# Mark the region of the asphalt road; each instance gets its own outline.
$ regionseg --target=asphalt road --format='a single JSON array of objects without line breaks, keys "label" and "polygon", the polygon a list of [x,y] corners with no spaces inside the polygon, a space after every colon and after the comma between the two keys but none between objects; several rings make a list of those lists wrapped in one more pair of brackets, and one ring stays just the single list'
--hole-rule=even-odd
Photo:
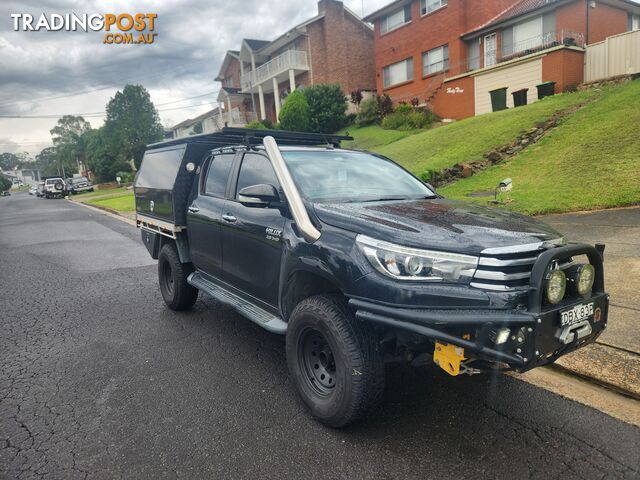
[{"label": "asphalt road", "polygon": [[165,309],[157,287],[156,268],[131,226],[63,200],[42,200],[23,194],[0,199],[0,478],[323,478],[425,479],[430,478],[638,478],[640,474],[640,430],[591,409],[507,376],[452,378],[436,369],[389,368],[384,407],[377,417],[363,424],[338,432],[315,423],[305,412],[288,378],[282,338],[268,333],[210,299],[201,298],[192,312],[180,314]]}]

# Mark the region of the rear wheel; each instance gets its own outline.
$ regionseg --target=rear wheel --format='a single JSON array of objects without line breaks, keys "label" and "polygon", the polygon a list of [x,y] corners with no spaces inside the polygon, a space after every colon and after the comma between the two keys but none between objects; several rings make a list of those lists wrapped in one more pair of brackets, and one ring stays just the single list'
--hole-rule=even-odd
[{"label": "rear wheel", "polygon": [[302,301],[294,310],[289,320],[286,343],[287,363],[298,392],[314,417],[324,424],[334,427],[342,427],[362,419],[376,408],[381,400],[384,388],[384,366],[375,337],[367,325],[356,320],[342,297],[335,295],[320,295]]},{"label": "rear wheel", "polygon": [[181,263],[174,243],[166,243],[161,250],[158,259],[158,269],[159,281],[161,293],[166,304],[170,309],[179,311],[189,309],[195,304],[198,294],[198,290],[187,283],[187,278],[193,269],[190,265]]}]

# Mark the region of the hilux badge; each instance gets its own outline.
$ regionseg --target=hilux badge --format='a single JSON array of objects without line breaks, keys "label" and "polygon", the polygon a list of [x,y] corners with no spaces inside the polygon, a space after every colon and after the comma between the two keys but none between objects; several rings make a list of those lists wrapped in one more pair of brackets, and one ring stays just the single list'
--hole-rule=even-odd
[{"label": "hilux badge", "polygon": [[265,238],[272,241],[279,242],[281,238],[282,232],[282,230],[280,229],[270,227],[266,227],[265,230]]}]

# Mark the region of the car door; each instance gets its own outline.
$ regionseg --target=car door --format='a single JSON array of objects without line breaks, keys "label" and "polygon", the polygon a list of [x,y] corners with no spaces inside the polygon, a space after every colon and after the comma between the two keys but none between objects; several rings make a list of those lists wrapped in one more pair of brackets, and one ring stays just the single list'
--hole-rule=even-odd
[{"label": "car door", "polygon": [[241,162],[237,179],[232,186],[233,194],[224,207],[222,218],[223,268],[225,281],[255,298],[275,307],[278,302],[278,286],[283,243],[282,236],[285,219],[280,208],[266,207],[246,206],[237,201],[239,191],[248,186],[260,184],[270,184],[281,190],[271,163],[265,155],[254,152],[246,152]]},{"label": "car door", "polygon": [[205,162],[195,197],[188,207],[187,218],[187,229],[192,262],[198,269],[218,278],[222,277],[222,251],[221,220],[226,199],[229,176],[236,154],[219,154],[211,157]]}]

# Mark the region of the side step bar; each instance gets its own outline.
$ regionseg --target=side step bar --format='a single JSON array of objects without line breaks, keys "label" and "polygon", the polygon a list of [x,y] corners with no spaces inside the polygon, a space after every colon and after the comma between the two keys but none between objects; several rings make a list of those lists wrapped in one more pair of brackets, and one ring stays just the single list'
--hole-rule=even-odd
[{"label": "side step bar", "polygon": [[253,304],[243,299],[237,295],[220,286],[213,283],[204,277],[201,273],[196,271],[191,274],[187,280],[189,284],[219,301],[232,307],[245,317],[272,333],[285,334],[287,329],[287,323],[280,318]]}]

